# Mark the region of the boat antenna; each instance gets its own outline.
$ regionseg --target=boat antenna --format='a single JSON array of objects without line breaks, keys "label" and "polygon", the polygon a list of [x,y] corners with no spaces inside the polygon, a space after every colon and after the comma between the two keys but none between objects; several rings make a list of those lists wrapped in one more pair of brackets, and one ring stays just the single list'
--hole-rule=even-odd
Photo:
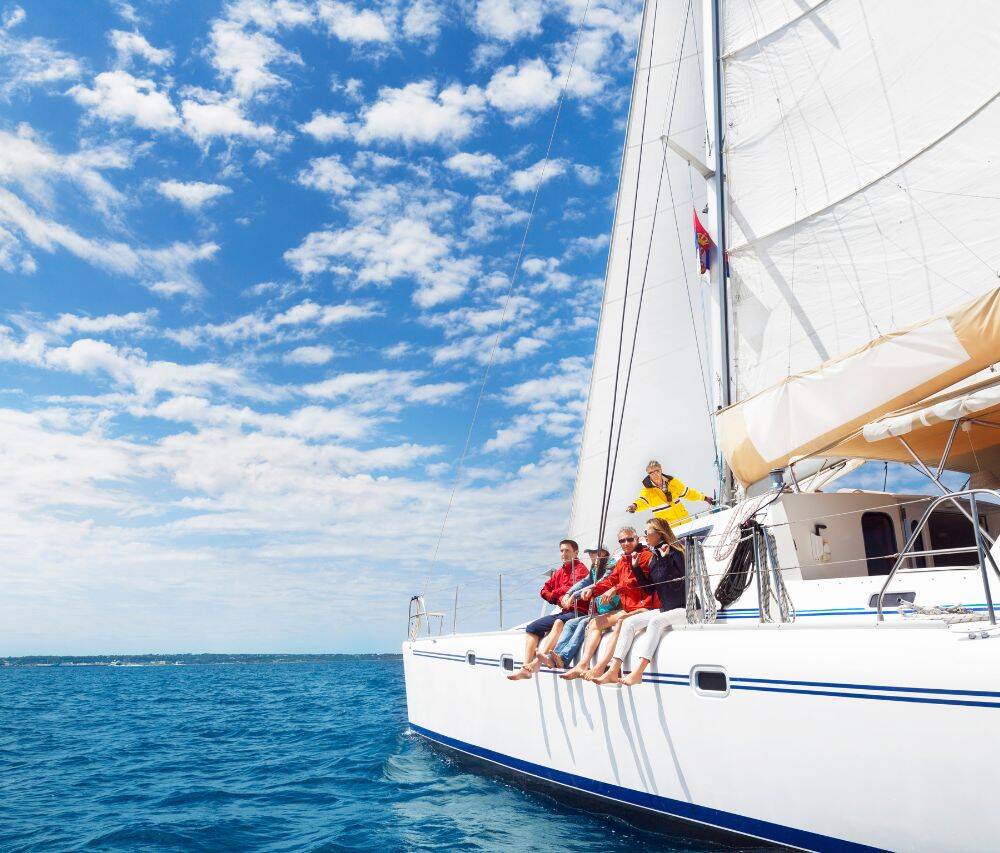
[{"label": "boat antenna", "polygon": [[439,553],[471,443],[488,380],[502,336],[512,296],[524,256],[528,237],[534,218],[541,189],[544,183],[565,99],[592,0],[587,0],[584,11],[577,25],[571,57],[562,81],[553,121],[541,167],[538,176],[516,259],[510,276],[497,329],[482,376],[476,401],[471,417],[462,452],[457,463],[453,486],[423,586],[425,591],[431,575],[435,569]]}]

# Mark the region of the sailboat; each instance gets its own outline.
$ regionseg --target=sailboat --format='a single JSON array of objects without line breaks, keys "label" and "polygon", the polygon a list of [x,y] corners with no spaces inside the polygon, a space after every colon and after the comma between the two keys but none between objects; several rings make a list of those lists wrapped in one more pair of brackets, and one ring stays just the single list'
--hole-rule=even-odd
[{"label": "sailboat", "polygon": [[[666,633],[641,684],[613,691],[559,679],[555,669],[512,684],[504,677],[523,663],[523,626],[478,634],[434,633],[421,597],[412,602],[409,638],[403,645],[409,723],[413,733],[498,771],[592,800],[600,808],[635,810],[673,830],[679,821],[738,841],[750,838],[802,849],[982,850],[995,844],[990,805],[1000,774],[991,726],[1000,723],[1000,646],[993,596],[1000,580],[1000,374],[1000,222],[1000,30],[994,4],[980,0],[647,0],[644,8],[596,350],[568,535],[587,547],[636,517],[625,514],[649,458],[705,492],[712,483],[720,500],[675,529],[685,543],[687,622]],[[925,491],[839,489],[837,479],[870,461],[908,465],[925,479]],[[694,249],[693,212],[714,244],[703,276]]]}]

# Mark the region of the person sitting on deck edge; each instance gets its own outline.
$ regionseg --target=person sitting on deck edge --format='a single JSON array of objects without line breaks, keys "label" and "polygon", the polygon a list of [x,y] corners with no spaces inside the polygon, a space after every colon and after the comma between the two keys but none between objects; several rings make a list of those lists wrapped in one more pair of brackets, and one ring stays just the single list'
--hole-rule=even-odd
[{"label": "person sitting on deck edge", "polygon": [[[552,604],[562,606],[561,601],[573,585],[589,575],[587,568],[578,558],[579,546],[574,540],[566,539],[560,541],[561,567],[553,572],[540,591],[540,597]],[[524,660],[522,667],[518,672],[506,677],[510,680],[530,679],[542,664],[536,654],[540,640],[547,635],[557,621],[565,621],[587,613],[587,605],[579,602],[556,613],[550,613],[528,624],[525,629],[526,637]]]},{"label": "person sitting on deck edge", "polygon": [[[618,541],[624,551],[610,573],[594,585],[582,591],[579,596],[586,601],[601,595],[608,604],[612,595],[617,593],[621,602],[622,609],[616,612],[597,616],[589,622],[585,643],[579,662],[571,669],[559,677],[565,680],[584,678],[594,680],[603,675],[611,656],[611,650],[591,668],[591,659],[599,647],[603,633],[613,627],[617,632],[622,621],[654,606],[655,596],[645,572],[651,558],[651,553],[639,540],[636,530],[630,526],[619,529]],[[616,634],[608,649],[613,649]]]},{"label": "person sitting on deck edge", "polygon": [[[582,647],[588,622],[595,616],[613,612],[620,609],[621,603],[616,594],[608,604],[597,601],[595,606],[591,606],[586,615],[576,617],[566,622],[556,622],[549,634],[539,646],[538,657],[544,665],[562,669],[573,660]],[[561,603],[565,610],[572,606],[583,589],[587,588],[603,578],[612,569],[609,565],[610,553],[602,546],[585,550],[590,559],[591,567],[589,575],[571,588]]]},{"label": "person sitting on deck edge", "polygon": [[652,459],[646,466],[647,477],[642,481],[642,489],[639,495],[626,509],[630,514],[639,511],[652,511],[654,516],[668,521],[670,525],[675,526],[683,523],[690,518],[688,511],[681,500],[703,501],[711,506],[715,506],[715,500],[686,485],[677,478],[663,472],[660,462]]}]

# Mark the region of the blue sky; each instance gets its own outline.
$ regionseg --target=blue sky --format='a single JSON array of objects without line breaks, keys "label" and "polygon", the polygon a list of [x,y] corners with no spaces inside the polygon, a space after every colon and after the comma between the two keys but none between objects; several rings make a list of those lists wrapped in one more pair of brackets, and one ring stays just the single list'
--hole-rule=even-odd
[{"label": "blue sky", "polygon": [[[49,1],[3,5],[0,35],[0,394],[4,592],[0,606],[0,654],[154,651],[347,651],[396,648],[404,632],[407,597],[423,588],[524,227],[585,2],[526,0],[388,0],[360,5],[330,0],[244,0],[200,3]],[[494,625],[496,573],[507,571],[508,608],[531,600],[565,526],[598,312],[640,5],[636,0],[592,1],[517,284],[430,588],[445,604],[461,582],[460,628]]]}]

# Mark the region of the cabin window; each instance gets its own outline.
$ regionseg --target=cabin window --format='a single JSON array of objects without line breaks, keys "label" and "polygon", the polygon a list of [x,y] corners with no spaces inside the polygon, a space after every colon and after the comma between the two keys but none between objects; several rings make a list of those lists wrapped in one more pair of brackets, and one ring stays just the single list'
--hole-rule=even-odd
[{"label": "cabin window", "polygon": [[729,696],[729,683],[727,673],[720,667],[697,667],[693,670],[691,682],[696,693],[703,696],[720,697]]},{"label": "cabin window", "polygon": [[500,659],[500,664],[501,672],[513,672],[514,668],[514,659],[512,655],[508,654],[503,654]]},{"label": "cabin window", "polygon": [[862,515],[862,529],[868,573],[869,576],[885,575],[889,574],[892,568],[897,548],[893,522],[890,516],[881,512],[867,512]]},{"label": "cabin window", "polygon": [[469,665],[476,666],[476,655],[474,651],[468,651],[466,655],[466,660]]},{"label": "cabin window", "polygon": [[[975,536],[971,522],[963,515],[956,512],[936,512],[931,517],[928,524],[933,549],[947,548],[968,547],[975,547]],[[966,553],[934,555],[934,566],[963,566],[976,565],[978,561],[977,553]],[[982,515],[979,522],[985,530],[985,519]]]},{"label": "cabin window", "polygon": [[[916,592],[886,592],[883,597],[883,609],[893,608],[897,607],[901,604],[907,603],[911,604],[915,602]],[[880,594],[876,593],[869,598],[869,608],[877,608],[879,595]]]}]

